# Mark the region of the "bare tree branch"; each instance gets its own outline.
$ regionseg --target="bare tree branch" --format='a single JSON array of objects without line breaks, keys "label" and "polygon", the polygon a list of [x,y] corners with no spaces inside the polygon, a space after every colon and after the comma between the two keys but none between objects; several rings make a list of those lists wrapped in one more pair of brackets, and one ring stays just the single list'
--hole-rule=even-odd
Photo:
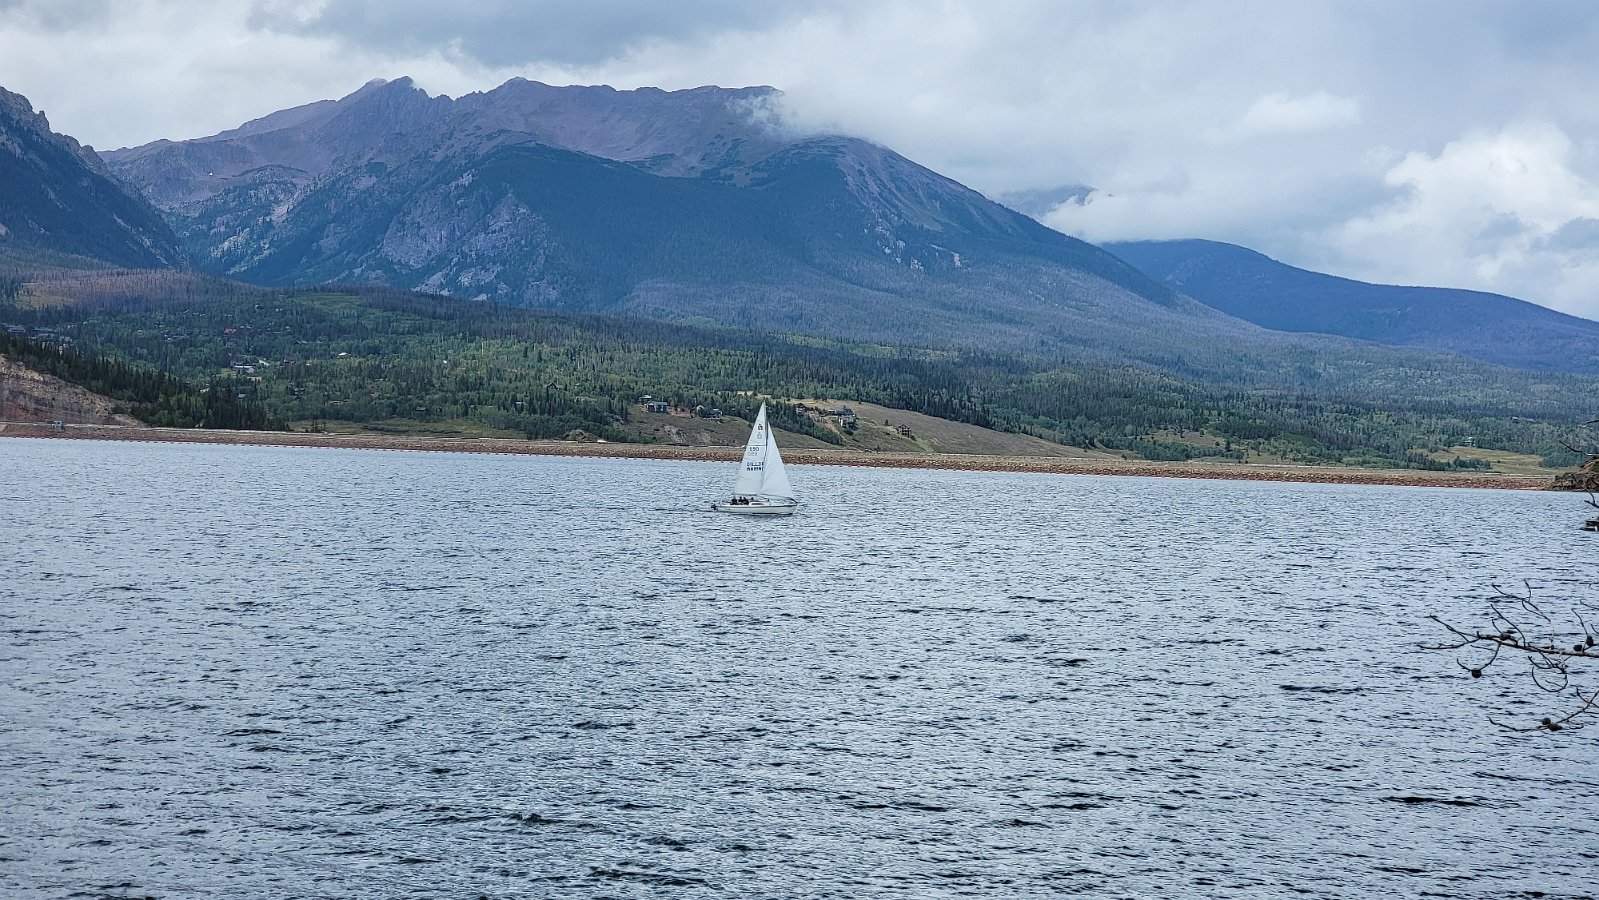
[{"label": "bare tree branch", "polygon": [[[1518,732],[1575,730],[1599,720],[1599,687],[1583,686],[1599,680],[1599,655],[1592,620],[1599,620],[1599,604],[1583,597],[1570,600],[1569,618],[1557,623],[1535,596],[1531,583],[1524,581],[1520,592],[1509,591],[1496,584],[1487,605],[1487,626],[1467,631],[1436,616],[1428,616],[1450,634],[1449,641],[1423,646],[1427,649],[1454,652],[1457,664],[1477,679],[1503,659],[1521,659],[1527,664],[1529,681],[1541,691],[1559,698],[1566,712],[1545,717],[1535,726],[1520,726],[1489,717],[1496,725]],[[1556,489],[1587,491],[1589,506],[1599,510],[1599,497],[1593,490],[1599,482],[1599,417],[1578,425],[1570,438],[1559,441],[1566,449],[1585,458],[1581,470],[1559,476],[1553,484]],[[1599,531],[1599,518],[1592,518],[1583,525],[1586,530]]]},{"label": "bare tree branch", "polygon": [[1575,730],[1599,720],[1599,688],[1585,690],[1577,680],[1580,675],[1594,675],[1593,669],[1573,671],[1573,661],[1594,660],[1599,668],[1599,651],[1592,628],[1581,610],[1596,611],[1594,605],[1584,600],[1574,602],[1572,616],[1576,628],[1559,628],[1535,597],[1531,584],[1523,582],[1524,593],[1510,592],[1494,584],[1495,596],[1488,604],[1488,627],[1466,630],[1435,616],[1428,617],[1450,634],[1451,640],[1423,646],[1427,649],[1455,651],[1457,664],[1474,678],[1479,678],[1503,658],[1519,658],[1526,661],[1531,682],[1543,692],[1567,698],[1571,705],[1562,715],[1544,717],[1536,726],[1517,726],[1489,717],[1496,724],[1514,731],[1550,731]]}]

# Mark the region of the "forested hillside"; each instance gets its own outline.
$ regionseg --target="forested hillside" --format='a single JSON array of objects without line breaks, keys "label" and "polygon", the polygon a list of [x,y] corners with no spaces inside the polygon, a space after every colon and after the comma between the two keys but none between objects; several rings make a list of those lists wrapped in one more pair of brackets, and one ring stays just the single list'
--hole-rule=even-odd
[{"label": "forested hillside", "polygon": [[124,360],[63,348],[58,344],[34,340],[0,331],[0,354],[34,371],[49,375],[114,401],[125,401],[121,409],[138,420],[154,426],[259,430],[283,424],[270,418],[262,406],[236,393],[236,386],[229,378],[211,377],[204,388],[149,366],[136,365]]},{"label": "forested hillside", "polygon": [[27,99],[0,88],[0,253],[36,251],[77,255],[120,265],[153,267],[179,265],[187,260],[171,228],[148,202],[112,177],[100,159],[69,136],[53,133],[44,114],[35,112]]},{"label": "forested hillside", "polygon": [[1366,283],[1291,267],[1244,247],[1212,241],[1182,240],[1114,243],[1106,247],[1154,278],[1225,313],[1278,331],[1334,334],[1392,345],[1445,350],[1494,363],[1536,371],[1599,373],[1599,322],[1568,315],[1518,299],[1476,291]]},{"label": "forested hillside", "polygon": [[[643,393],[683,406],[715,406],[733,414],[752,412],[759,396],[867,401],[1075,445],[1117,449],[1162,459],[1253,453],[1305,461],[1437,466],[1418,452],[1472,443],[1564,459],[1558,440],[1565,423],[1581,419],[1593,384],[1577,381],[1556,390],[1524,373],[1395,378],[1390,399],[1378,400],[1355,391],[1313,393],[1244,386],[1218,387],[1132,366],[831,340],[621,318],[537,312],[382,289],[274,291],[172,273],[136,273],[29,282],[0,311],[3,320],[71,337],[81,350],[172,373],[187,382],[260,403],[270,415],[304,428],[340,422],[387,431],[450,426],[534,437],[563,437],[575,431],[616,440],[642,439],[627,426]],[[828,440],[837,436],[778,403],[778,424]]]}]

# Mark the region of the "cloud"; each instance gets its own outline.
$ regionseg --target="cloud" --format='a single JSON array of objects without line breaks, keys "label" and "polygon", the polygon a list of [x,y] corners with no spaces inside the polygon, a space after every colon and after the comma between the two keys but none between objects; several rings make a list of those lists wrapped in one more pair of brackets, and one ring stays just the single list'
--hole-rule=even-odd
[{"label": "cloud", "polygon": [[465,91],[507,79],[517,72],[476,69],[448,56],[447,48],[435,48],[403,59],[346,46],[330,38],[285,34],[249,27],[251,7],[208,0],[128,0],[104,6],[102,13],[56,26],[39,20],[28,10],[45,3],[24,0],[21,7],[0,8],[0,85],[26,96],[49,115],[53,127],[103,149],[135,145],[159,139],[184,139],[216,133],[276,110],[348,93],[372,78],[412,75],[432,90]]},{"label": "cloud", "polygon": [[[443,46],[454,56],[476,66],[492,68],[537,63],[568,65],[592,64],[619,56],[632,47],[652,42],[693,40],[711,32],[774,27],[789,17],[792,7],[755,0],[689,0],[668,3],[657,0],[614,0],[577,4],[563,0],[457,0],[448,4],[365,0],[266,0],[256,3],[249,20],[252,27],[297,35],[332,38],[347,46],[400,55],[416,55]],[[814,0],[805,7],[826,5]]]},{"label": "cloud", "polygon": [[1557,307],[1592,314],[1599,281],[1599,174],[1563,130],[1549,122],[1523,122],[1494,131],[1477,131],[1449,143],[1438,153],[1408,152],[1383,177],[1401,192],[1395,199],[1327,229],[1322,239],[1331,250],[1382,280],[1474,287],[1507,294],[1530,293]]},{"label": "cloud", "polygon": [[1599,260],[1599,218],[1584,217],[1580,216],[1566,222],[1542,240],[1542,248],[1553,252],[1578,254],[1586,260]]},{"label": "cloud", "polygon": [[1291,97],[1284,93],[1274,93],[1257,99],[1243,115],[1238,131],[1243,136],[1314,132],[1358,123],[1360,119],[1360,103],[1354,98],[1333,96],[1325,91],[1318,90],[1300,97]]},{"label": "cloud", "polygon": [[111,0],[0,0],[0,27],[35,29],[50,33],[75,32],[95,29],[104,25],[111,11]]}]

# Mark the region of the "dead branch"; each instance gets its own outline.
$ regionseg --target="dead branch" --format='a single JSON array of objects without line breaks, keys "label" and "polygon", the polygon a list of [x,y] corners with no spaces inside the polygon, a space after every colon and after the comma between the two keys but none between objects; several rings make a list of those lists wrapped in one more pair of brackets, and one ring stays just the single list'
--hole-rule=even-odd
[{"label": "dead branch", "polygon": [[1424,645],[1426,649],[1455,652],[1457,664],[1474,678],[1479,678],[1502,659],[1520,659],[1526,662],[1531,682],[1544,692],[1566,698],[1572,706],[1560,716],[1546,716],[1535,726],[1515,726],[1490,717],[1494,723],[1513,731],[1549,731],[1576,730],[1599,719],[1599,689],[1585,689],[1578,684],[1581,676],[1595,676],[1593,669],[1583,669],[1580,660],[1594,660],[1599,668],[1599,650],[1588,614],[1599,612],[1593,603],[1582,599],[1573,603],[1571,614],[1575,627],[1559,628],[1535,598],[1531,584],[1523,582],[1524,593],[1510,592],[1494,584],[1495,596],[1488,604],[1488,627],[1466,631],[1436,616],[1428,616],[1451,635],[1451,639],[1438,644]]}]

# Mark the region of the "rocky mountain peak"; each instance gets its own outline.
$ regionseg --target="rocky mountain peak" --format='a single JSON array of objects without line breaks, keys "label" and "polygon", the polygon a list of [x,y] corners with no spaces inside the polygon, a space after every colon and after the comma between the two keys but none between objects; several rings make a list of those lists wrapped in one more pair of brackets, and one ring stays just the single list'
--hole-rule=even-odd
[{"label": "rocky mountain peak", "polygon": [[47,117],[22,96],[0,88],[0,244],[68,253],[128,266],[153,267],[178,265],[186,260],[174,234],[150,205],[112,178],[100,158],[71,137],[53,132]]},{"label": "rocky mountain peak", "polygon": [[462,96],[452,120],[458,128],[522,136],[527,139],[614,160],[638,164],[659,175],[690,176],[728,165],[746,165],[778,148],[784,142],[765,121],[759,105],[775,99],[780,93],[769,87],[727,88],[708,86],[672,91],[649,87],[622,91],[607,85],[558,87],[517,77],[490,91]]},{"label": "rocky mountain peak", "polygon": [[35,111],[27,97],[0,88],[0,133],[9,133],[24,129],[78,157],[92,170],[101,174],[109,174],[105,164],[93,150],[82,146],[71,136],[54,132],[44,111]]},{"label": "rocky mountain peak", "polygon": [[[1071,271],[1064,290],[1130,298],[1135,307],[1169,306],[1172,293],[1101,251],[1049,230],[882,146],[848,136],[797,133],[783,124],[778,91],[768,86],[618,89],[605,85],[559,87],[520,78],[463,97],[430,96],[409,79],[377,80],[342,98],[283,111],[214,138],[109,153],[114,168],[176,214],[193,252],[216,271],[262,283],[375,282],[513,303],[703,315],[710,271],[761,285],[813,283],[830,296],[867,288],[895,296],[987,296],[978,284],[1012,270]],[[788,322],[857,320],[833,307],[804,312],[786,302],[762,314]],[[754,311],[718,310],[753,322]]]},{"label": "rocky mountain peak", "polygon": [[781,94],[771,87],[618,90],[606,85],[559,87],[516,77],[493,89],[456,98],[430,95],[407,76],[391,80],[375,79],[341,99],[319,101],[266,115],[229,131],[190,141],[162,141],[103,154],[113,170],[137,185],[159,206],[173,211],[203,202],[223,191],[251,186],[265,173],[281,185],[285,174],[302,185],[339,167],[367,161],[399,162],[423,153],[437,156],[482,155],[503,144],[540,143],[639,166],[658,175],[692,176],[744,168],[777,150],[789,139],[774,127],[770,106]]},{"label": "rocky mountain peak", "polygon": [[37,128],[44,131],[49,131],[49,123],[43,112],[35,112],[29,100],[22,95],[0,88],[0,112],[13,120],[22,121],[32,120]]}]

